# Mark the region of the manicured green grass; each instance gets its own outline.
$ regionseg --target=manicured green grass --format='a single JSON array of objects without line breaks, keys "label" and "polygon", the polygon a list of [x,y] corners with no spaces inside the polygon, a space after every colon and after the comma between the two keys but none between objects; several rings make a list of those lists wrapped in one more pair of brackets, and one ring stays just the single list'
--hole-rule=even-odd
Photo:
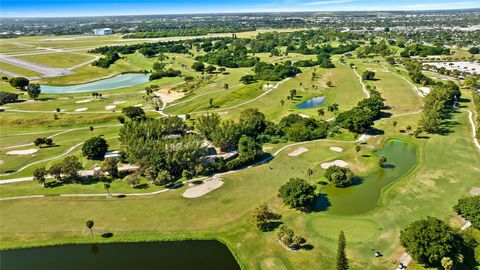
[{"label": "manicured green grass", "polygon": [[[458,110],[451,121],[451,133],[444,135],[428,135],[429,139],[416,139],[402,131],[408,125],[416,128],[420,113],[377,120],[375,127],[381,132],[362,146],[362,157],[355,152],[351,133],[345,132],[333,138],[338,141],[325,140],[303,144],[309,151],[295,157],[287,155],[301,146],[293,146],[284,150],[268,163],[223,176],[224,185],[200,198],[188,199],[181,197],[187,186],[152,196],[127,196],[123,198],[87,197],[76,198],[55,196],[39,199],[0,201],[0,248],[52,244],[121,241],[146,241],[182,239],[219,239],[226,243],[240,261],[244,269],[334,269],[338,231],[343,230],[347,238],[347,252],[352,269],[393,269],[402,251],[398,238],[400,230],[414,220],[430,215],[458,224],[456,216],[451,209],[457,199],[466,195],[477,184],[474,180],[480,170],[480,153],[473,148],[471,132],[466,113]],[[399,138],[416,144],[419,150],[418,165],[412,172],[384,188],[377,209],[357,216],[338,216],[325,212],[304,213],[285,207],[277,196],[278,188],[292,177],[307,178],[306,170],[311,167],[314,171],[311,181],[320,188],[320,182],[325,180],[319,167],[322,162],[340,159],[347,161],[357,175],[365,175],[377,168],[377,161],[372,152],[391,138]],[[311,80],[313,68],[303,68],[301,74],[283,83],[275,90],[251,103],[228,109],[263,93],[258,87],[261,83],[243,87],[237,80],[246,73],[251,73],[251,69],[229,69],[230,75],[220,75],[168,109],[168,113],[183,113],[210,109],[207,101],[212,98],[225,119],[237,119],[240,112],[247,108],[259,108],[269,120],[277,121],[287,114],[296,112],[319,118],[315,109],[300,110],[295,108],[296,103],[314,96],[327,96],[327,102],[321,109],[336,101],[342,111],[349,109],[364,97],[359,80],[347,65],[341,65],[334,57],[335,69],[317,69],[318,78]],[[60,115],[60,120],[42,120],[51,115],[13,112],[1,113],[2,135],[25,132],[46,131],[115,122],[116,114],[96,114]],[[115,101],[128,100],[117,108],[141,101],[143,88],[151,84],[158,84],[166,88],[182,81],[180,77],[130,88],[102,92],[107,99],[80,104],[75,101],[90,99],[90,94],[75,94],[73,99],[61,99],[64,95],[44,95],[58,100],[8,105],[23,110],[51,110],[58,106],[69,111],[83,106],[100,111]],[[406,81],[384,70],[383,66],[366,60],[346,60],[356,64],[360,73],[367,68],[377,70],[378,81],[371,82],[383,95],[393,114],[418,111],[423,101]],[[279,244],[274,232],[260,233],[250,222],[250,212],[264,201],[282,216],[282,221],[306,239],[312,250],[287,251]],[[33,182],[0,185],[0,197],[36,194],[85,193],[105,193],[101,183],[67,185],[51,188],[44,188]],[[110,69],[87,74],[94,67],[87,67],[75,77],[51,79],[56,83],[62,84],[82,81],[131,68],[148,69],[155,59],[146,59],[136,54],[121,60]],[[82,142],[92,135],[86,130],[68,132],[53,139],[62,145],[56,149],[40,149],[36,161],[60,152],[78,142]],[[161,188],[150,185],[144,190],[134,189],[119,180],[112,182],[111,192],[150,192]],[[92,240],[84,224],[86,219],[94,219],[97,232],[109,231],[115,234],[111,239],[103,239],[97,236]],[[6,160],[5,166],[12,168],[31,161],[30,157],[8,157],[2,149],[0,159]],[[177,69],[181,68],[177,61],[190,66],[194,59],[178,54],[166,62]],[[94,130],[94,135],[117,136],[118,127]],[[280,100],[285,100],[291,89],[297,89],[298,97],[281,107]],[[273,153],[287,143],[264,146],[267,152]],[[329,150],[329,146],[341,146],[345,152],[337,153]],[[86,168],[91,168],[98,162],[81,159]],[[20,136],[18,142],[29,142],[35,135]],[[118,139],[108,139],[112,149],[119,148]],[[12,177],[30,176],[32,167]],[[17,143],[10,136],[1,146]],[[377,259],[373,254],[376,249],[385,256]],[[200,75],[187,68],[185,74]],[[224,82],[229,84],[230,90],[222,90]],[[325,87],[328,80],[333,82],[333,88]],[[80,156],[80,147],[71,153]],[[398,122],[396,129],[391,128],[394,120]],[[334,116],[327,112],[323,120]],[[469,102],[460,106],[472,106]],[[285,59],[270,59],[277,62]],[[49,165],[49,161],[38,165]],[[294,60],[293,54],[287,58]],[[407,77],[402,71],[399,75]],[[36,42],[45,42],[32,38]]]}]

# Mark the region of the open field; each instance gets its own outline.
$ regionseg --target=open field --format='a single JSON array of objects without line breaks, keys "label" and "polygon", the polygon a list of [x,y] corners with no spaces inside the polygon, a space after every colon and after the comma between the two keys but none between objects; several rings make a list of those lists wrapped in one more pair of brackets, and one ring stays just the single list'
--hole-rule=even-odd
[{"label": "open field", "polygon": [[[341,129],[338,134],[319,140],[296,143],[289,141],[263,144],[263,150],[273,157],[268,162],[236,171],[216,175],[224,184],[198,198],[186,198],[182,195],[190,186],[186,183],[175,188],[165,189],[142,178],[139,187],[134,188],[123,179],[113,180],[109,192],[126,196],[107,198],[103,182],[58,184],[44,187],[33,181],[24,181],[0,185],[0,249],[72,243],[198,239],[218,239],[227,244],[243,269],[334,269],[338,233],[344,230],[347,240],[347,253],[352,269],[393,269],[404,251],[399,244],[399,232],[414,220],[433,215],[454,225],[461,222],[451,208],[458,199],[467,196],[471,188],[480,186],[477,179],[480,174],[480,150],[475,147],[467,110],[473,110],[471,91],[462,91],[462,98],[448,123],[448,132],[443,135],[425,134],[417,139],[406,131],[407,125],[417,129],[424,100],[401,66],[390,66],[380,57],[365,59],[351,58],[341,63],[338,56],[333,56],[335,68],[303,67],[297,76],[277,82],[260,81],[246,85],[238,81],[243,75],[254,74],[251,68],[227,68],[227,73],[211,74],[183,97],[165,105],[165,110],[155,111],[155,105],[145,98],[145,88],[156,84],[166,94],[175,87],[181,88],[186,82],[182,77],[164,78],[136,86],[103,91],[101,99],[86,93],[64,94],[41,94],[40,99],[6,104],[0,114],[0,180],[30,177],[35,168],[56,163],[68,155],[77,155],[85,170],[92,170],[102,161],[87,160],[81,153],[82,144],[93,136],[102,136],[107,140],[110,150],[121,150],[118,134],[121,126],[117,119],[124,107],[139,105],[150,118],[189,114],[193,120],[206,112],[218,112],[223,119],[238,121],[241,111],[257,107],[269,121],[278,122],[286,115],[297,113],[305,117],[332,121],[339,113],[327,111],[329,105],[338,104],[340,113],[350,109],[367,96],[357,75],[367,70],[374,70],[376,80],[363,82],[377,89],[385,100],[385,117],[375,122],[375,131],[361,141],[351,132]],[[337,214],[327,205],[307,213],[288,208],[277,196],[279,187],[294,177],[308,179],[327,203],[335,204],[337,188],[327,182],[321,164],[342,159],[357,176],[364,177],[379,171],[378,152],[393,138],[415,147],[416,163],[403,175],[377,192],[379,199],[371,210],[357,214]],[[0,41],[3,53],[21,53],[23,49],[58,48],[64,52],[18,56],[23,59],[61,68],[71,67],[94,58],[65,51],[76,48],[83,54],[87,48],[109,44],[141,42],[146,40],[124,40],[116,35],[102,37],[25,37]],[[73,70],[76,74],[38,80],[42,85],[74,85],[113,76],[120,73],[150,70],[157,60],[134,53],[125,56],[107,69],[85,65]],[[250,222],[251,212],[263,202],[282,216],[282,221],[305,239],[312,249],[289,251],[279,244],[274,232],[260,232]],[[183,75],[198,79],[205,75],[190,68],[196,55],[167,53],[166,67],[181,70]],[[311,59],[316,56],[292,53],[278,57],[271,57],[266,53],[259,53],[259,58],[270,63]],[[320,95],[326,97],[326,102],[320,106],[307,109],[297,109],[296,104]],[[95,232],[113,232],[113,238],[91,237],[84,224],[87,219],[95,219]],[[32,143],[36,137],[52,137],[55,146],[36,148]],[[37,152],[26,155],[12,155],[7,152],[33,149]],[[2,80],[0,87],[3,91],[20,93]],[[44,197],[4,200],[10,197],[44,195]],[[239,33],[237,37],[250,37],[262,31]],[[424,269],[421,265],[413,263],[408,269]],[[384,256],[376,259],[373,254],[380,250]],[[287,99],[293,88],[297,93],[295,97]],[[171,40],[192,38],[183,37],[153,40]],[[348,188],[345,193],[356,191],[354,186]],[[306,176],[308,168],[313,170],[311,177]],[[6,70],[13,71],[16,67],[5,66]],[[324,115],[319,115],[318,109],[324,109]],[[354,146],[362,146],[358,154]],[[350,62],[356,66],[356,70],[349,67]]]}]

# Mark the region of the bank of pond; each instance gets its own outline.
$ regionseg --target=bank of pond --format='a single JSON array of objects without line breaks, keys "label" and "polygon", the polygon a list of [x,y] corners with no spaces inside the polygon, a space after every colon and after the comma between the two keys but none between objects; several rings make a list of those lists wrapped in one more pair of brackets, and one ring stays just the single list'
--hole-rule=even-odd
[{"label": "bank of pond", "polygon": [[343,215],[350,215],[361,214],[375,209],[379,203],[380,198],[383,189],[401,178],[414,168],[417,163],[417,147],[415,144],[399,140],[389,140],[382,149],[375,153],[376,157],[385,156],[387,160],[386,164],[374,172],[364,177],[357,178],[352,186],[344,188],[338,188],[332,185],[327,185],[321,190],[321,194],[315,204],[314,208],[319,211],[325,211],[332,214]]},{"label": "bank of pond", "polygon": [[64,86],[57,86],[41,85],[41,89],[42,93],[47,94],[59,94],[78,93],[110,90],[134,86],[146,83],[149,81],[150,73],[125,73],[116,76],[87,83],[74,85]]},{"label": "bank of pond", "polygon": [[185,270],[196,269],[200,270],[221,269],[235,270],[240,268],[233,255],[225,245],[217,241],[211,240],[189,240],[185,241],[178,241],[127,243],[89,244],[74,244],[20,249],[0,251],[0,270],[60,270],[67,269],[71,270],[98,269],[108,270],[131,269],[166,269]]}]

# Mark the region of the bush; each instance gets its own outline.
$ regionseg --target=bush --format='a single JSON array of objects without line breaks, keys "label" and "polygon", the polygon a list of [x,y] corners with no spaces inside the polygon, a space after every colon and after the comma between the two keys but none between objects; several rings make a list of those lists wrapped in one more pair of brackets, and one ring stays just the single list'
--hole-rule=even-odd
[{"label": "bush", "polygon": [[472,223],[473,227],[477,228],[475,229],[480,229],[480,195],[459,199],[458,202],[453,208],[458,214]]},{"label": "bush", "polygon": [[455,257],[456,253],[462,246],[462,241],[459,235],[449,226],[443,221],[433,217],[427,217],[427,218],[413,222],[408,227],[401,231],[400,240],[401,244],[412,257],[418,262],[426,264],[429,266],[439,265],[442,258],[447,257]]},{"label": "bush", "polygon": [[164,186],[173,183],[175,180],[169,172],[165,170],[163,170],[159,172],[154,182],[156,184],[154,185]]},{"label": "bush", "polygon": [[298,249],[306,241],[303,238],[295,235],[293,230],[284,224],[280,225],[276,234],[277,237],[283,244],[292,249]]},{"label": "bush", "polygon": [[315,199],[315,187],[309,184],[305,180],[298,178],[291,178],[287,183],[280,187],[278,197],[282,198],[285,204],[286,204],[293,208],[300,209],[304,209],[310,207],[313,203]]},{"label": "bush", "polygon": [[129,106],[122,109],[122,113],[127,117],[133,120],[140,120],[145,118],[145,113],[142,108],[133,106]]},{"label": "bush", "polygon": [[0,91],[0,105],[3,105],[9,103],[17,102],[18,100],[18,94],[2,91]]},{"label": "bush", "polygon": [[354,176],[353,172],[348,168],[343,168],[336,165],[335,165],[328,167],[325,173],[325,177],[330,181],[337,187],[346,187],[352,185],[353,176]]},{"label": "bush", "polygon": [[105,139],[104,139],[100,137],[92,137],[85,142],[82,148],[82,152],[84,156],[85,156],[89,159],[95,160],[99,160],[103,159],[108,149],[108,144]]},{"label": "bush", "polygon": [[15,78],[11,78],[10,81],[10,85],[15,88],[21,89],[23,90],[29,84],[29,80],[27,78],[21,77],[17,77]]}]

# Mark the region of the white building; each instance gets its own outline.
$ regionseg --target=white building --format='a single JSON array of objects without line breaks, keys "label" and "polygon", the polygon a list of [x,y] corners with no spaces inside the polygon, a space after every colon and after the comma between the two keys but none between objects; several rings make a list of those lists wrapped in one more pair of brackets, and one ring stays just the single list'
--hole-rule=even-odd
[{"label": "white building", "polygon": [[93,31],[96,36],[111,35],[113,33],[112,29],[108,28],[103,28],[99,29],[94,29]]}]

